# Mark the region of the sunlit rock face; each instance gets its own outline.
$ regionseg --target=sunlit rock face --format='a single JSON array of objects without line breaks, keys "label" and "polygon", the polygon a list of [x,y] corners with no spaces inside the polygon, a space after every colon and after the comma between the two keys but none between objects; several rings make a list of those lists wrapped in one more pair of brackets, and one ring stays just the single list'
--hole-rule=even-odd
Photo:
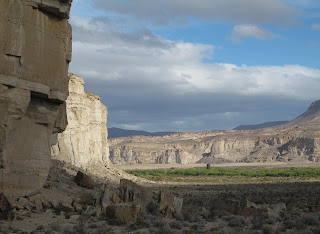
[{"label": "sunlit rock face", "polygon": [[86,170],[89,166],[98,164],[106,166],[110,166],[109,157],[109,148],[107,140],[107,108],[100,101],[99,96],[89,93],[84,90],[84,83],[82,78],[73,74],[69,74],[69,96],[66,102],[67,110],[67,115],[68,125],[66,129],[63,133],[58,134],[58,143],[52,147],[52,155],[54,159],[66,162]]},{"label": "sunlit rock face", "polygon": [[218,131],[179,133],[161,137],[137,136],[109,139],[110,150],[110,159],[115,164],[183,164],[198,163],[253,162],[320,162],[320,101],[315,101],[304,114],[286,124],[275,127],[256,130]]},{"label": "sunlit rock face", "polygon": [[0,192],[15,196],[27,195],[36,191],[41,188],[48,174],[50,163],[50,150],[53,133],[62,132],[66,126],[65,103],[68,93],[68,66],[71,59],[71,28],[68,22],[71,0],[0,0],[0,137]]}]

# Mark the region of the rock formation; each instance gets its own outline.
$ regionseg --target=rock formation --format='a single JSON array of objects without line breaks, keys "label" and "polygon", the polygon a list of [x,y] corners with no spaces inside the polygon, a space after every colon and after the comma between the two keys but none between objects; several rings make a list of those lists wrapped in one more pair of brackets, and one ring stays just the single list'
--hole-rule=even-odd
[{"label": "rock formation", "polygon": [[107,141],[107,137],[108,133],[106,124],[107,120],[107,108],[100,102],[100,98],[98,96],[85,91],[83,79],[73,74],[69,74],[69,95],[66,102],[67,110],[67,115],[68,125],[66,129],[63,133],[58,134],[58,143],[52,147],[52,157],[61,161],[64,161],[75,166],[85,169],[90,165],[98,164],[106,166],[110,165],[109,156],[109,149]]},{"label": "rock formation", "polygon": [[69,12],[72,0],[0,0],[0,127],[0,191],[16,196],[29,194],[42,187],[47,176],[50,164],[50,146],[53,139],[52,134],[63,131],[66,126],[65,111],[64,103],[68,94],[68,65],[71,60],[71,28],[68,22]]},{"label": "rock formation", "polygon": [[273,162],[278,161],[282,162],[291,161],[320,161],[320,101],[312,103],[307,112],[285,125],[257,130],[239,131],[214,131],[194,133],[181,133],[160,137],[151,137],[139,136],[111,139],[109,140],[110,150],[110,159],[115,164],[169,164],[176,163],[180,164],[199,163],[247,162]]}]

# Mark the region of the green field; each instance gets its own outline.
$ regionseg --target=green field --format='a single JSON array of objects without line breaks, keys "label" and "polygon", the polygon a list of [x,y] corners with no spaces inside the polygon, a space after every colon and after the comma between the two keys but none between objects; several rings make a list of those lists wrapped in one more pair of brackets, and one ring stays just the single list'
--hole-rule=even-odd
[{"label": "green field", "polygon": [[207,169],[205,168],[176,169],[175,168],[167,169],[141,170],[126,170],[127,173],[140,177],[141,177],[156,181],[194,181],[192,182],[210,180],[210,179],[227,178],[227,180],[233,180],[237,178],[237,180],[245,181],[247,177],[247,179],[252,179],[256,178],[260,180],[267,180],[269,178],[273,180],[277,178],[289,178],[296,179],[300,180],[304,178],[315,178],[320,177],[320,168],[297,168],[293,167],[288,169],[265,169],[261,170],[245,169],[214,168]]}]

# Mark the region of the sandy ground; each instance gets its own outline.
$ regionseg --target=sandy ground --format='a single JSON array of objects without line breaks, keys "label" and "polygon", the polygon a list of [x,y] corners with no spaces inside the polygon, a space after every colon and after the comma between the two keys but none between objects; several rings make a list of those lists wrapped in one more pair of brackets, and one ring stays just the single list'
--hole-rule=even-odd
[{"label": "sandy ground", "polygon": [[[294,163],[282,162],[277,162],[275,163],[233,163],[215,164],[211,164],[211,167],[240,168],[260,169],[275,168],[285,168],[296,167],[300,168],[311,167],[320,167],[320,162],[303,162],[299,163],[295,162]],[[176,168],[206,168],[207,164],[184,164],[186,165],[178,164],[135,164],[133,165],[114,165],[115,167],[120,169],[123,170],[136,170],[159,169],[168,169],[173,167]]]}]

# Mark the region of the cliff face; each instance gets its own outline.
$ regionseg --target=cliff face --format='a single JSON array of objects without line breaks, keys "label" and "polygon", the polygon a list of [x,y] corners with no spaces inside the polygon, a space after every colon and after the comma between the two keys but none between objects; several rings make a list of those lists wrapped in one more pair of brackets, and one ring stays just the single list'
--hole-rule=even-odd
[{"label": "cliff face", "polygon": [[320,106],[319,101],[313,103],[307,112],[287,124],[281,126],[257,130],[239,131],[215,131],[195,133],[180,133],[162,137],[146,137],[140,136],[111,139],[109,140],[110,148],[110,159],[115,164],[134,164],[138,163],[147,164],[169,164],[173,163],[184,164],[201,162],[202,163],[245,162],[273,162],[278,161],[282,162],[291,161],[320,161]]},{"label": "cliff face", "polygon": [[29,194],[42,187],[43,183],[47,177],[50,164],[50,146],[53,139],[51,134],[63,131],[67,123],[65,117],[65,107],[64,103],[68,94],[68,79],[67,75],[68,65],[71,59],[71,28],[67,20],[72,0],[0,0],[0,126],[0,192],[17,196]]},{"label": "cliff face", "polygon": [[84,84],[83,79],[73,74],[69,74],[69,95],[66,102],[67,110],[67,115],[68,125],[66,129],[63,133],[58,134],[58,141],[52,148],[52,154],[53,158],[60,160],[85,169],[91,165],[98,164],[106,166],[110,166],[109,155],[109,149],[107,141],[107,137],[108,133],[106,124],[107,120],[107,108],[100,102],[100,98],[96,95],[84,91]]}]

